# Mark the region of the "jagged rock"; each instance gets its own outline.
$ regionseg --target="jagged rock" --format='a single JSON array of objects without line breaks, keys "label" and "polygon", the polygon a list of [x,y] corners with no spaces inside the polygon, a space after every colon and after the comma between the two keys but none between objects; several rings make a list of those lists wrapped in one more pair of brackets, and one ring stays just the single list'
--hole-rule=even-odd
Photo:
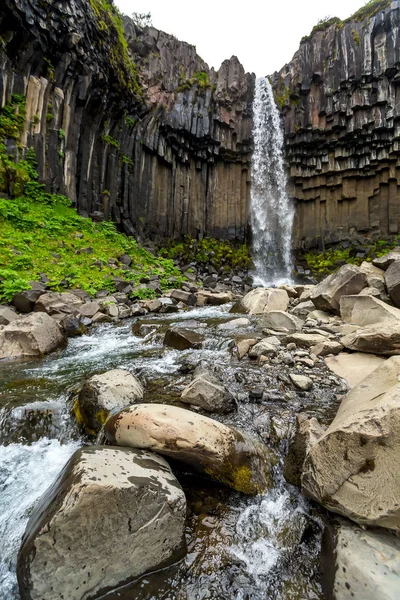
[{"label": "jagged rock", "polygon": [[400,255],[398,260],[394,261],[388,268],[385,273],[385,281],[388,292],[391,299],[393,303],[396,307],[400,307]]},{"label": "jagged rock", "polygon": [[400,323],[400,310],[389,305],[376,298],[369,296],[357,295],[355,296],[342,296],[340,300],[340,313],[343,320],[349,323],[362,326],[378,323]]},{"label": "jagged rock", "polygon": [[105,436],[110,443],[128,447],[150,448],[154,451],[188,464],[195,469],[237,490],[247,494],[254,494],[266,489],[270,483],[270,469],[274,459],[268,448],[249,438],[244,434],[217,421],[181,408],[159,404],[141,404],[124,410],[110,417],[105,426]]},{"label": "jagged rock", "polygon": [[235,402],[233,397],[224,387],[214,375],[208,371],[203,369],[199,370],[196,369],[193,380],[186,386],[181,395],[181,402],[194,406],[196,406],[209,412],[222,414],[230,412],[235,409]]},{"label": "jagged rock", "polygon": [[[370,296],[375,297],[381,299],[383,298],[383,296],[379,291],[377,288],[371,287],[366,287],[358,294],[361,296]],[[387,298],[386,296],[385,299]]]},{"label": "jagged rock", "polygon": [[146,573],[175,562],[184,555],[184,533],[186,513],[185,495],[164,459],[148,451],[100,446],[92,446],[77,451],[35,508],[29,520],[18,556],[17,571],[21,600],[53,600],[58,597],[73,600],[97,597],[111,588],[115,588]]},{"label": "jagged rock", "polygon": [[86,302],[78,307],[79,313],[83,316],[90,318],[94,317],[94,316],[97,312],[101,311],[101,306],[102,306],[100,302],[96,300],[88,302]]},{"label": "jagged rock", "polygon": [[284,476],[287,482],[293,485],[300,486],[304,460],[311,447],[321,436],[326,428],[322,427],[316,418],[308,418],[306,414],[300,413],[296,418],[296,428],[294,436],[290,444],[288,453],[285,459],[284,466]]},{"label": "jagged rock", "polygon": [[317,309],[328,312],[333,312],[339,314],[340,308],[339,306],[340,298],[345,295],[357,295],[367,284],[367,278],[364,272],[359,267],[352,265],[344,265],[335,273],[333,273],[316,286],[311,295],[311,300]]},{"label": "jagged rock", "polygon": [[312,379],[304,375],[296,374],[290,373],[292,374],[289,374],[290,379],[297,389],[301,390],[302,391],[309,391],[312,387],[313,384]]},{"label": "jagged rock", "polygon": [[66,292],[59,293],[57,292],[49,292],[40,296],[36,302],[34,308],[35,312],[45,312],[52,316],[63,316],[66,314],[75,314],[79,311],[79,307],[83,304],[82,300],[72,293]]},{"label": "jagged rock", "polygon": [[13,310],[6,306],[0,306],[0,325],[7,325],[17,318],[18,318],[18,315]]},{"label": "jagged rock", "polygon": [[248,353],[251,358],[257,358],[262,355],[277,354],[277,346],[269,342],[264,339],[257,343],[251,347]]},{"label": "jagged rock", "polygon": [[285,290],[270,288],[256,288],[244,296],[240,301],[232,307],[231,312],[235,312],[253,314],[262,314],[272,310],[275,311],[279,310],[284,312],[287,308],[289,303],[289,296]]},{"label": "jagged rock", "polygon": [[400,561],[400,539],[385,531],[366,531],[355,525],[343,519],[338,519],[332,523],[328,523],[323,535],[321,556],[322,584],[325,597],[334,600],[397,600],[400,587],[400,576],[398,568]]},{"label": "jagged rock", "polygon": [[309,313],[315,311],[315,307],[312,301],[306,301],[301,303],[294,307],[290,310],[291,314],[292,314],[300,318],[304,319],[308,317]]},{"label": "jagged rock", "polygon": [[142,301],[142,307],[147,311],[153,313],[159,313],[163,305],[159,299],[153,299],[155,300],[150,300]]},{"label": "jagged rock", "polygon": [[99,431],[106,421],[110,413],[114,412],[143,399],[144,391],[143,387],[139,380],[127,370],[121,369],[114,369],[101,374],[95,375],[90,378],[84,383],[74,404],[74,413],[77,420],[86,430],[89,434],[94,435]]},{"label": "jagged rock", "polygon": [[381,295],[386,295],[385,274],[383,270],[378,268],[372,264],[364,261],[360,266],[360,268],[365,274],[367,278],[367,282],[368,286],[372,288],[377,290]]},{"label": "jagged rock", "polygon": [[270,311],[261,317],[259,321],[260,325],[267,328],[278,331],[282,330],[290,332],[299,331],[301,330],[304,323],[303,321],[294,315],[292,315],[283,311],[278,310],[276,311]]},{"label": "jagged rock", "polygon": [[398,399],[400,392],[400,357],[392,357],[374,371],[350,391],[343,399],[335,419],[318,441],[310,450],[305,460],[302,481],[303,492],[329,509],[364,525],[386,527],[400,532],[400,504],[398,500],[398,492],[400,488],[400,473],[398,467],[400,456],[400,408]]},{"label": "jagged rock", "polygon": [[343,351],[343,346],[339,342],[327,340],[316,345],[311,347],[310,350],[311,354],[317,356],[321,356],[336,355]]},{"label": "jagged rock", "polygon": [[357,329],[356,331],[345,336],[340,339],[341,344],[346,348],[350,350],[381,355],[390,356],[400,354],[400,322],[383,322]]},{"label": "jagged rock", "polygon": [[318,310],[314,310],[308,314],[307,319],[310,319],[318,321],[322,323],[327,324],[331,322],[336,317],[332,317],[332,315],[326,312]]},{"label": "jagged rock", "polygon": [[199,333],[191,331],[187,329],[183,328],[169,328],[166,333],[164,339],[164,345],[174,348],[178,350],[195,349],[202,347],[203,337]]},{"label": "jagged rock", "polygon": [[42,290],[37,290],[31,289],[14,294],[12,301],[13,306],[20,312],[26,314],[32,312],[34,309],[35,303],[42,294],[46,293]]},{"label": "jagged rock", "polygon": [[393,262],[400,260],[400,247],[396,247],[385,255],[380,257],[374,258],[371,263],[376,267],[384,271],[386,271]]},{"label": "jagged rock", "polygon": [[237,340],[236,345],[236,352],[239,359],[239,360],[243,358],[249,351],[251,347],[255,345],[258,341],[255,339],[251,338],[249,339],[243,339]]},{"label": "jagged rock", "polygon": [[32,313],[14,320],[0,330],[0,359],[11,358],[19,358],[33,356],[40,356],[46,354],[55,350],[65,344],[65,338],[59,326],[55,320],[47,314],[36,313]]},{"label": "jagged rock", "polygon": [[331,371],[340,377],[346,380],[349,388],[352,388],[363,380],[379,366],[383,363],[385,359],[371,354],[366,354],[357,352],[349,354],[350,353],[342,352],[337,355],[325,358],[325,363]]},{"label": "jagged rock", "polygon": [[321,334],[307,333],[293,333],[284,336],[284,343],[295,343],[297,347],[304,348],[310,348],[318,344],[326,342],[326,336]]},{"label": "jagged rock", "polygon": [[204,290],[200,290],[196,295],[196,306],[213,305],[222,305],[231,302],[233,297],[232,292],[229,291],[225,292],[212,292]]},{"label": "jagged rock", "polygon": [[112,318],[108,315],[102,312],[98,312],[93,316],[92,321],[93,324],[109,323],[112,322]]},{"label": "jagged rock", "polygon": [[196,304],[196,300],[197,300],[196,296],[190,292],[188,292],[180,290],[172,290],[170,296],[172,298],[178,302],[182,302],[187,305],[189,306],[193,306]]},{"label": "jagged rock", "polygon": [[234,319],[229,321],[225,323],[219,324],[218,329],[222,330],[226,330],[228,331],[237,329],[242,327],[246,327],[250,324],[250,320],[246,318],[237,318],[239,319]]}]

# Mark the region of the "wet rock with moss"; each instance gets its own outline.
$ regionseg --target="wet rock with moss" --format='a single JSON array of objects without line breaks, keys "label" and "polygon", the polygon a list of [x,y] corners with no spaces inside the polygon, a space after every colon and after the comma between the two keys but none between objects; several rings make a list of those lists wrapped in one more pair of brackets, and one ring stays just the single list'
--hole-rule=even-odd
[{"label": "wet rock with moss", "polygon": [[106,421],[110,413],[120,410],[126,406],[142,400],[144,393],[144,389],[140,381],[128,371],[124,369],[114,369],[104,373],[92,376],[84,383],[74,404],[73,409],[74,414],[79,424],[84,427],[87,433],[91,435],[96,435]]},{"label": "wet rock with moss", "polygon": [[252,495],[262,492],[271,485],[271,469],[276,461],[274,454],[264,445],[235,429],[212,419],[178,407],[159,404],[141,404],[126,409],[110,417],[105,426],[105,433],[107,441],[114,445],[149,449],[187,464],[194,469],[243,493]]},{"label": "wet rock with moss", "polygon": [[17,572],[21,600],[53,600],[60,597],[70,600],[98,597],[107,591],[130,581],[149,571],[168,566],[183,557],[185,553],[184,531],[186,515],[186,499],[181,487],[163,458],[148,451],[99,446],[92,446],[77,451],[35,508],[28,523],[18,557]]}]

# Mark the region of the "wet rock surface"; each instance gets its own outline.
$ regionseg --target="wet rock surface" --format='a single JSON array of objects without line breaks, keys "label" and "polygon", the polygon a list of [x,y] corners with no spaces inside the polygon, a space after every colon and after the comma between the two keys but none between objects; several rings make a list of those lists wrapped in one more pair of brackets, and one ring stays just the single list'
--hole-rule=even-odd
[{"label": "wet rock surface", "polygon": [[76,451],[60,476],[42,499],[28,524],[18,558],[18,581],[22,600],[54,600],[55,596],[78,600],[98,596],[100,592],[127,582],[148,571],[174,562],[183,556],[185,550],[183,538],[186,510],[185,496],[169,465],[159,456],[140,450],[95,446]]}]

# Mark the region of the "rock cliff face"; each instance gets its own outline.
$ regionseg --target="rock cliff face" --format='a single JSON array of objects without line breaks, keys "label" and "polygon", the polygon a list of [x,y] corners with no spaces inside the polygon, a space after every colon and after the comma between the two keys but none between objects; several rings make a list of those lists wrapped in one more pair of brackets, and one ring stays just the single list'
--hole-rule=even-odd
[{"label": "rock cliff face", "polygon": [[362,236],[377,238],[400,233],[400,19],[400,3],[382,0],[361,10],[348,21],[335,23],[314,33],[302,42],[292,61],[274,76],[276,96],[283,113],[286,141],[286,154],[290,172],[290,193],[296,202],[295,244],[297,248],[315,245],[318,241],[331,242]]},{"label": "rock cliff face", "polygon": [[[108,22],[99,0],[72,0],[67,3],[55,0],[4,0],[0,12],[0,106],[4,106],[15,93],[26,96],[26,122],[21,147],[33,146],[38,157],[40,177],[50,191],[63,193],[73,200],[79,211],[100,218],[112,216],[127,232],[172,237],[203,234],[230,239],[244,239],[247,230],[251,140],[251,108],[255,77],[245,73],[236,56],[224,62],[218,72],[208,67],[196,53],[195,48],[151,27],[140,30],[127,16],[122,19],[128,48],[116,26]],[[10,139],[7,144],[10,152],[24,152]],[[123,61],[124,52],[132,58],[136,71]]]}]

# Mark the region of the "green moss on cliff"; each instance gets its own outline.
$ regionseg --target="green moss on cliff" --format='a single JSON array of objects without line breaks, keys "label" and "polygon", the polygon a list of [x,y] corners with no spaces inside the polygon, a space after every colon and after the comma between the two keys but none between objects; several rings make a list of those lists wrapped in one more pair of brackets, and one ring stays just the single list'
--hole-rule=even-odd
[{"label": "green moss on cliff", "polygon": [[96,17],[98,30],[101,35],[102,44],[107,43],[110,63],[113,72],[115,72],[121,86],[136,96],[141,96],[142,92],[136,67],[129,56],[127,40],[124,33],[121,14],[111,0],[89,0],[90,5]]},{"label": "green moss on cliff", "polygon": [[201,91],[211,87],[208,74],[204,71],[200,71],[193,74],[193,78],[185,79],[184,71],[181,73],[180,82],[176,92],[180,92],[191,89],[197,83]]}]

